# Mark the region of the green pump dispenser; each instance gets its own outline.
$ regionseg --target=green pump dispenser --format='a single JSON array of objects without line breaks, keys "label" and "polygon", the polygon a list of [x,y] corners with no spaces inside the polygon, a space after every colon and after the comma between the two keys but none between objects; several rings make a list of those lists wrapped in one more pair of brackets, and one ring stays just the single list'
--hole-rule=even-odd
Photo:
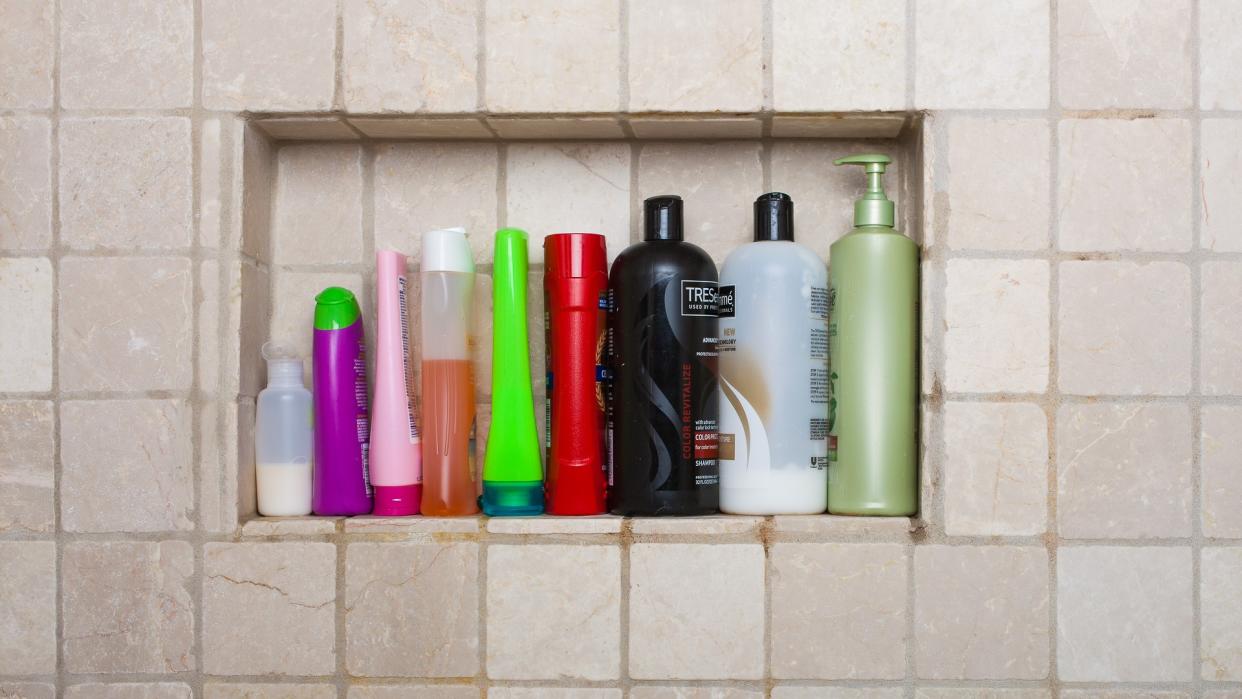
[{"label": "green pump dispenser", "polygon": [[828,510],[832,514],[909,516],[918,509],[917,440],[918,410],[918,289],[919,247],[914,241],[894,230],[895,205],[885,194],[881,177],[892,158],[881,154],[865,154],[836,159],[836,165],[864,165],[868,181],[866,193],[854,203],[854,229],[831,245],[829,268],[829,341]]},{"label": "green pump dispenser", "polygon": [[544,508],[541,456],[534,410],[528,345],[527,312],[528,237],[525,231],[513,227],[496,231],[494,265],[493,328],[492,419],[483,466],[483,488],[480,502],[484,513],[491,516],[538,515]]}]

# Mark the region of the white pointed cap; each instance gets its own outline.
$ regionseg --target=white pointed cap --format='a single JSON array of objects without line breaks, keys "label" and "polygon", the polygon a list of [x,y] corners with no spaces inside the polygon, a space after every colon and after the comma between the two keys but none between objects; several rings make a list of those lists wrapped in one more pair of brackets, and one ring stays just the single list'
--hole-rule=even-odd
[{"label": "white pointed cap", "polygon": [[445,272],[474,273],[474,267],[471,250],[463,227],[456,227],[427,232],[423,235],[420,268],[422,272],[438,271]]}]

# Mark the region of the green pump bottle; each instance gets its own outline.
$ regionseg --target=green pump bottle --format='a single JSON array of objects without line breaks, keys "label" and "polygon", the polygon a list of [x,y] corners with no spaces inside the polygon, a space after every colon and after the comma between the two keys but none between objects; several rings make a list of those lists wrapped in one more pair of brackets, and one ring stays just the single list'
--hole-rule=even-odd
[{"label": "green pump bottle", "polygon": [[544,510],[542,465],[533,404],[526,312],[526,296],[528,269],[527,233],[513,227],[496,231],[494,269],[494,326],[493,331],[492,420],[484,459],[481,504],[484,513],[490,516],[538,515]]},{"label": "green pump bottle", "polygon": [[831,514],[902,516],[913,515],[918,509],[917,442],[918,399],[917,386],[919,245],[894,229],[894,203],[883,193],[882,176],[891,157],[865,153],[835,160],[836,165],[864,165],[868,180],[866,195],[855,202],[854,229],[831,245],[829,267],[829,366],[828,509]]}]

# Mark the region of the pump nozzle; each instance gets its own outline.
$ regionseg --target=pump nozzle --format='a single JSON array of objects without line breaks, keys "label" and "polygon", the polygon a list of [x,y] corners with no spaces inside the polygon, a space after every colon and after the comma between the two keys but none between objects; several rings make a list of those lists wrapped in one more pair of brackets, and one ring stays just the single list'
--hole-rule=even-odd
[{"label": "pump nozzle", "polygon": [[892,162],[891,157],[881,154],[858,154],[834,160],[834,164],[839,165],[855,164],[864,166],[868,179],[867,192],[855,202],[854,227],[871,226],[894,227],[895,209],[893,202],[887,198],[883,188],[882,177],[887,165]]}]

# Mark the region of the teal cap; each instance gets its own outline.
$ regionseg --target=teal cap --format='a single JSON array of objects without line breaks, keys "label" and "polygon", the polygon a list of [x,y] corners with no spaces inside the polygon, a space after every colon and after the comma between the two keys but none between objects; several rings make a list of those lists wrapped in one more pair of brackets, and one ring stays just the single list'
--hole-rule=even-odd
[{"label": "teal cap", "polygon": [[863,197],[855,201],[854,210],[854,227],[869,226],[894,227],[895,215],[894,203],[887,198],[883,188],[882,177],[887,165],[893,161],[889,156],[881,154],[859,154],[837,159],[834,164],[839,165],[856,164],[865,166],[868,179],[867,190]]},{"label": "teal cap", "polygon": [[331,330],[344,328],[354,324],[360,315],[360,308],[353,293],[347,289],[340,287],[328,287],[315,297],[316,303],[314,315],[314,328],[318,330]]},{"label": "teal cap", "polygon": [[484,480],[480,502],[483,512],[489,516],[528,516],[539,515],[544,512],[544,485],[542,481],[492,481]]}]

